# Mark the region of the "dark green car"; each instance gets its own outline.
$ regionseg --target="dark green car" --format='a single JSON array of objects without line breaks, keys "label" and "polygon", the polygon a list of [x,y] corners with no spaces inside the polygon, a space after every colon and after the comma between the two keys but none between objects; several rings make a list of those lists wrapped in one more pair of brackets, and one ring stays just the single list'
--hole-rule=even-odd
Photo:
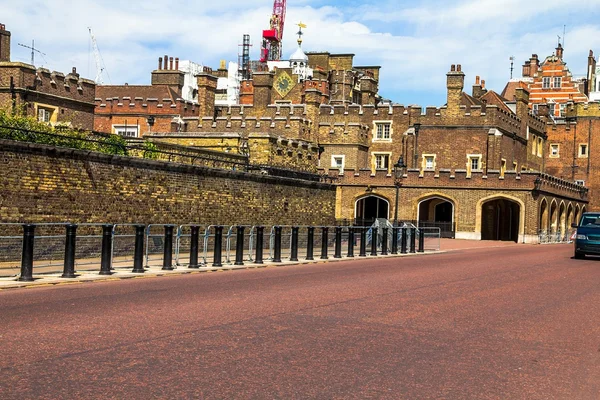
[{"label": "dark green car", "polygon": [[595,213],[589,212],[582,215],[579,225],[575,224],[572,227],[577,229],[574,245],[574,257],[578,259],[584,258],[587,255],[600,255],[600,213]]}]

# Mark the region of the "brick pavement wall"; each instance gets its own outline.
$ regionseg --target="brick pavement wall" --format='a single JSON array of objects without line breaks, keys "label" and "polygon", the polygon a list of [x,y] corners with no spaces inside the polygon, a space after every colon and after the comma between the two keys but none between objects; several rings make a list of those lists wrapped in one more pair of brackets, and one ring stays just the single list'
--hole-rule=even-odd
[{"label": "brick pavement wall", "polygon": [[326,225],[334,222],[335,188],[327,184],[222,170],[157,161],[107,155],[32,144],[0,140],[0,163],[3,173],[0,181],[3,195],[0,199],[0,222],[53,222],[96,223],[102,222],[123,223],[166,223],[239,224]]}]

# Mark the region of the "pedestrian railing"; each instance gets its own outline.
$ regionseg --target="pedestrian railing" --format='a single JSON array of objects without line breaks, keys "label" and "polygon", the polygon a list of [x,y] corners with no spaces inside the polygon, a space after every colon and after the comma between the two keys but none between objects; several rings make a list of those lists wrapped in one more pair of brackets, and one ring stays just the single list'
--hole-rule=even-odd
[{"label": "pedestrian railing", "polygon": [[571,234],[568,232],[563,233],[562,234],[560,230],[555,232],[539,231],[538,235],[539,243],[542,244],[567,243],[571,243]]},{"label": "pedestrian railing", "polygon": [[[338,258],[348,258],[412,253],[439,250],[440,228],[423,228],[419,230],[409,225],[395,227],[383,226],[380,234],[377,227],[343,226],[222,226],[194,224],[175,225],[165,224],[63,224],[0,224],[0,248],[12,250],[12,254],[18,254],[17,249],[21,247],[21,272],[18,280],[32,281],[34,267],[38,273],[55,272],[58,266],[62,265],[63,277],[71,278],[76,276],[76,269],[93,269],[100,265],[100,275],[111,275],[115,269],[130,269],[134,273],[143,273],[149,268],[161,267],[168,271],[177,268],[217,268],[229,265],[261,264],[267,261],[276,262]],[[369,232],[372,240],[366,240]]]}]

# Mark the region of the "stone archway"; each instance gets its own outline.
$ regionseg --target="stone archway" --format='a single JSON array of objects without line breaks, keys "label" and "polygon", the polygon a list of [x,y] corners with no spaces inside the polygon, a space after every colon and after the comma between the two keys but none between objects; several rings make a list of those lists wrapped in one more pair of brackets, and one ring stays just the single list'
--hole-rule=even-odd
[{"label": "stone archway", "polygon": [[418,202],[418,214],[417,218],[419,227],[431,227],[440,228],[441,234],[442,237],[451,238],[455,238],[455,203],[450,199],[440,196],[435,195],[424,198]]},{"label": "stone archway", "polygon": [[521,206],[518,202],[505,198],[499,198],[491,199],[481,204],[481,236],[482,240],[511,241],[518,242],[521,223]]},{"label": "stone archway", "polygon": [[566,221],[566,225],[567,231],[575,221],[574,216],[572,203],[569,203],[567,208]]},{"label": "stone archway", "polygon": [[546,199],[544,198],[541,203],[540,207],[539,222],[539,231],[544,233],[548,232],[548,203]]},{"label": "stone archway", "polygon": [[558,232],[563,236],[565,235],[566,229],[566,210],[565,203],[561,202],[559,206],[558,219],[558,225],[557,223],[558,228]]},{"label": "stone archway", "polygon": [[549,233],[556,233],[558,229],[558,206],[556,200],[552,200],[550,207],[549,217],[548,232]]},{"label": "stone archway", "polygon": [[368,226],[374,223],[377,218],[389,219],[389,210],[390,208],[388,199],[375,195],[369,195],[356,200],[355,207],[355,224],[362,226]]}]

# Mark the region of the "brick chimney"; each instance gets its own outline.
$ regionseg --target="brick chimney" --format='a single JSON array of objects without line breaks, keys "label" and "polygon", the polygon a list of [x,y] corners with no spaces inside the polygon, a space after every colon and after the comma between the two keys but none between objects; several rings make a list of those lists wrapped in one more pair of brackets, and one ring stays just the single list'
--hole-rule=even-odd
[{"label": "brick chimney", "polygon": [[451,65],[451,70],[447,74],[447,106],[448,114],[458,116],[460,111],[460,106],[464,84],[464,80],[465,74],[461,70],[461,64],[455,65]]},{"label": "brick chimney", "polygon": [[206,72],[202,72],[196,76],[197,79],[198,89],[199,117],[214,117],[215,107],[215,102],[218,78]]},{"label": "brick chimney", "polygon": [[531,61],[527,60],[523,65],[522,70],[522,76],[525,77],[530,77],[532,76],[531,69]]},{"label": "brick chimney", "polygon": [[529,112],[529,93],[525,88],[520,87],[515,90],[516,110],[517,117],[521,119],[526,121],[526,118]]},{"label": "brick chimney", "polygon": [[272,94],[274,82],[274,73],[270,72],[256,72],[253,74],[254,92],[254,105],[255,109],[265,109],[271,103],[272,99]]},{"label": "brick chimney", "polygon": [[472,96],[477,99],[481,98],[487,91],[484,87],[484,82],[486,81],[481,82],[479,76],[476,76],[476,80],[472,90]]},{"label": "brick chimney", "polygon": [[[593,51],[591,49],[589,52],[588,61],[587,80],[587,84],[585,90],[585,94],[589,96],[589,93],[594,91],[594,83],[595,79],[594,78],[596,67],[596,62]],[[596,79],[600,79],[600,77],[595,77]]]},{"label": "brick chimney", "polygon": [[[172,68],[173,66],[173,57],[169,58],[169,57],[165,55],[164,59],[160,58],[158,63],[159,68],[151,73],[151,84],[155,86],[158,85],[165,85],[171,87],[177,94],[181,96],[183,85],[184,87],[184,78],[185,74],[182,72]],[[161,69],[161,64],[163,65],[163,69]],[[169,69],[169,63],[171,64]]]},{"label": "brick chimney", "polygon": [[539,59],[537,54],[532,54],[532,55],[529,61],[530,67],[530,77],[534,77],[537,74],[539,66]]},{"label": "brick chimney", "polygon": [[10,31],[7,31],[4,24],[0,24],[0,62],[10,62],[10,55],[11,35]]},{"label": "brick chimney", "polygon": [[559,43],[556,49],[556,54],[557,58],[561,59],[562,61],[563,57],[563,54],[564,50],[561,44]]}]

